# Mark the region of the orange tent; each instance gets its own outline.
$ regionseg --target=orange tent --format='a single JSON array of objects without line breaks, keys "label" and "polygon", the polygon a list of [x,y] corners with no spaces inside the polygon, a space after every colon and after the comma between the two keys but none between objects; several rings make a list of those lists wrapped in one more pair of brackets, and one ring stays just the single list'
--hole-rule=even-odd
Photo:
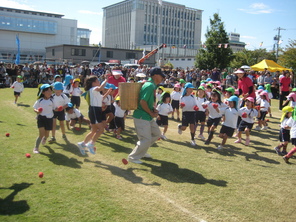
[{"label": "orange tent", "polygon": [[272,60],[269,60],[265,59],[260,62],[252,66],[251,67],[252,70],[257,71],[264,71],[265,68],[267,68],[267,70],[271,72],[287,70],[292,71],[292,69],[286,68],[281,66]]}]

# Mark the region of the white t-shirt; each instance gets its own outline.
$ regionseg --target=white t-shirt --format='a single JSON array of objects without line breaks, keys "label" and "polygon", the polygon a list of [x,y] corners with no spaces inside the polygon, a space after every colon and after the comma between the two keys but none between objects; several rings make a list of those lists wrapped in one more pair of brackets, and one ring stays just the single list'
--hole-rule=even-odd
[{"label": "white t-shirt", "polygon": [[196,102],[199,109],[198,111],[203,111],[204,113],[206,109],[204,109],[202,105],[204,105],[202,104],[208,100],[206,98],[194,97],[196,98]]},{"label": "white t-shirt", "polygon": [[287,122],[287,126],[291,127],[290,131],[290,135],[291,139],[294,138],[296,138],[296,122],[291,116]]},{"label": "white t-shirt", "polygon": [[286,125],[287,127],[287,123],[289,119],[289,118],[284,118],[280,125],[281,128],[285,128]]},{"label": "white t-shirt", "polygon": [[14,88],[14,92],[18,92],[21,93],[24,89],[23,83],[21,83],[17,81],[16,81],[12,84],[11,88],[12,86]]},{"label": "white t-shirt", "polygon": [[247,118],[242,118],[242,120],[248,123],[254,123],[254,117],[257,117],[258,116],[258,112],[257,110],[253,108],[254,109],[248,109],[247,107],[244,107],[240,108],[239,112],[239,116],[243,116],[242,115],[244,112],[247,113]]},{"label": "white t-shirt", "polygon": [[234,128],[235,129],[237,125],[238,113],[239,113],[237,109],[228,107],[229,108],[223,109],[221,109],[221,112],[225,117],[223,124],[224,125],[228,127]]},{"label": "white t-shirt", "polygon": [[269,102],[266,100],[261,99],[260,106],[260,107],[264,107],[265,108],[260,108],[260,111],[268,111],[268,109],[270,106]]},{"label": "white t-shirt", "polygon": [[103,101],[103,102],[106,106],[110,106],[113,99],[111,95],[107,95]]},{"label": "white t-shirt", "polygon": [[94,90],[98,87],[97,86],[95,87],[91,87],[93,88],[89,89],[90,102],[90,106],[101,107],[102,107],[103,95],[99,92],[101,91],[98,91]]},{"label": "white t-shirt", "polygon": [[54,104],[54,102],[52,98],[48,99],[41,98],[37,100],[33,106],[34,109],[37,109],[41,107],[43,109],[42,112],[38,115],[45,116],[48,118],[53,118],[54,115],[53,110],[55,109]]},{"label": "white t-shirt", "polygon": [[54,94],[53,97],[54,104],[55,108],[58,108],[59,106],[63,106],[67,105],[70,101],[68,97],[63,93],[62,94],[58,96],[59,95]]},{"label": "white t-shirt", "polygon": [[156,94],[156,102],[162,101],[161,100],[161,94],[157,93]]},{"label": "white t-shirt", "polygon": [[71,87],[70,92],[71,94],[72,92],[72,96],[80,96],[82,93],[81,89],[78,87],[75,88]]},{"label": "white t-shirt", "polygon": [[162,103],[158,105],[156,109],[157,110],[158,110],[160,115],[166,116],[170,115],[168,114],[173,111],[173,109],[170,103]]},{"label": "white t-shirt", "polygon": [[113,104],[115,108],[115,114],[113,114],[117,117],[123,118],[125,114],[125,111],[127,110],[122,110],[120,106],[118,106],[118,105],[115,101]]},{"label": "white t-shirt", "polygon": [[68,121],[73,120],[71,119],[75,119],[81,117],[82,114],[81,113],[78,109],[74,108],[73,111],[73,113],[71,114],[67,112],[66,112],[65,116],[65,120]]},{"label": "white t-shirt", "polygon": [[[225,104],[221,102],[221,104],[212,102],[213,101],[207,101],[202,104],[206,104],[208,106],[207,108],[209,112],[209,117],[213,119],[217,118],[221,118],[222,116],[223,109],[226,109],[228,106]],[[217,104],[218,106],[219,113],[218,111],[217,113],[217,111],[213,106],[213,104]]]},{"label": "white t-shirt", "polygon": [[63,94],[64,93],[70,94],[71,91],[73,91],[72,83],[69,87],[68,85],[64,86]]},{"label": "white t-shirt", "polygon": [[172,100],[175,100],[180,101],[181,95],[182,95],[180,91],[179,92],[175,91],[172,91],[171,95],[170,95]]},{"label": "white t-shirt", "polygon": [[195,96],[191,95],[187,96],[185,96],[181,97],[181,101],[179,102],[184,103],[185,103],[185,105],[182,109],[183,112],[192,112],[196,110],[194,110],[194,106],[198,105],[197,104],[196,101]]}]

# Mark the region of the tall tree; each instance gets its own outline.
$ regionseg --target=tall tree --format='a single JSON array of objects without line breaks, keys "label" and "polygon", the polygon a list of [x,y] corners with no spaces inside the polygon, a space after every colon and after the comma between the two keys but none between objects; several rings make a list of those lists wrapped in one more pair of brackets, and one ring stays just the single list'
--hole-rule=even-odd
[{"label": "tall tree", "polygon": [[228,36],[224,28],[224,24],[221,20],[218,13],[213,14],[213,19],[210,19],[210,27],[207,28],[207,33],[205,34],[206,40],[203,48],[201,48],[196,56],[195,66],[201,69],[209,69],[217,67],[221,69],[229,66],[232,56],[232,51],[229,46]]},{"label": "tall tree", "polygon": [[285,51],[282,51],[283,54],[279,56],[279,64],[280,64],[285,67],[289,68],[293,68],[291,69],[296,70],[296,40],[290,40],[288,45],[286,46]]}]

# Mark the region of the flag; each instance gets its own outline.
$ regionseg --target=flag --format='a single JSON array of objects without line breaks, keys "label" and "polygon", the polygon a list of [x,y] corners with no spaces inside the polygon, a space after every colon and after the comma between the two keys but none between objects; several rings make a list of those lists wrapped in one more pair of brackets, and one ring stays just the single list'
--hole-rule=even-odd
[{"label": "flag", "polygon": [[183,47],[183,48],[187,48],[187,47],[186,43]]},{"label": "flag", "polygon": [[224,48],[228,48],[228,44],[224,44]]},{"label": "flag", "polygon": [[158,0],[159,5],[162,6],[162,0]]},{"label": "flag", "polygon": [[222,44],[220,44],[219,43],[218,48],[221,48]]},{"label": "flag", "polygon": [[15,64],[19,65],[20,63],[20,42],[19,37],[20,36],[16,35],[16,41],[17,49],[17,53],[16,57]]},{"label": "flag", "polygon": [[263,43],[262,41],[260,44],[260,47],[262,47]]}]

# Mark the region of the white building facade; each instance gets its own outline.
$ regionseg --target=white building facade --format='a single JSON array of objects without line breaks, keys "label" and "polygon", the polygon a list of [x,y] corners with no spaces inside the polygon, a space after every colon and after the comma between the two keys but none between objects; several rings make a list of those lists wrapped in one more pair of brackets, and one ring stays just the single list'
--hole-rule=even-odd
[{"label": "white building facade", "polygon": [[46,52],[45,47],[56,45],[67,44],[77,45],[78,39],[77,20],[71,19],[63,19],[63,15],[51,13],[8,8],[0,7],[0,52],[1,50],[0,61],[4,62],[13,63],[15,59],[18,50],[17,49],[16,36],[18,36],[20,45],[20,63],[36,61],[43,61],[46,57]]},{"label": "white building facade", "polygon": [[162,49],[165,54],[174,54],[181,53],[189,55],[193,51],[196,55],[196,50],[200,47],[201,39],[202,10],[190,8],[183,5],[163,1],[159,4],[161,1],[155,0],[126,0],[103,8],[104,12],[103,21],[103,46],[115,48],[134,49],[142,49],[151,50],[163,43],[167,44],[167,49]]}]

